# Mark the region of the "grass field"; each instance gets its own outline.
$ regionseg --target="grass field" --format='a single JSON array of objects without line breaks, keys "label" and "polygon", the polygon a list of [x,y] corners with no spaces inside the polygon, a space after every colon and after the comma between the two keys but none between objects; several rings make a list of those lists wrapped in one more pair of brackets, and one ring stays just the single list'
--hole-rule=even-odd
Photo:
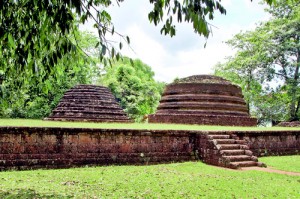
[{"label": "grass field", "polygon": [[[242,171],[225,169],[206,165],[200,162],[187,162],[183,163],[167,164],[147,166],[113,166],[101,167],[79,168],[55,170],[12,171],[0,172],[0,198],[223,198],[300,198],[300,176],[289,176],[281,174],[270,173],[259,171]],[[294,165],[293,158],[300,159],[300,156],[294,156],[285,160],[285,166]],[[268,157],[261,159],[267,162],[271,162],[282,161],[280,157]]]},{"label": "grass field", "polygon": [[[210,166],[199,162],[185,162],[187,163],[166,164],[147,166],[117,166],[74,168],[70,169],[50,170],[10,171],[0,172],[0,198],[223,198],[300,198],[300,177],[252,170],[246,171],[232,170]],[[271,128],[206,126],[192,125],[141,124],[116,124],[64,122],[54,122],[37,120],[7,119],[0,119],[0,126],[56,127],[94,128],[145,129],[163,129],[212,131],[217,130],[261,131],[288,130],[300,130],[300,128],[285,128],[275,127]],[[279,157],[267,157],[261,158],[258,160],[276,169],[289,171],[300,172],[300,156],[283,156]]]},{"label": "grass field", "polygon": [[90,128],[113,129],[147,129],[152,130],[150,129],[161,130],[191,130],[214,131],[229,131],[233,130],[246,131],[271,131],[292,130],[299,131],[300,127],[295,128],[279,127],[242,127],[220,126],[212,126],[194,125],[172,124],[163,124],[141,123],[99,123],[77,122],[69,122],[47,121],[38,120],[20,119],[0,119],[0,126],[13,126],[44,127],[63,127],[68,128],[66,127],[79,128]]},{"label": "grass field", "polygon": [[274,156],[275,157],[263,157],[259,159],[262,162],[266,163],[269,166],[267,167],[272,167],[279,170],[287,171],[298,172],[300,173],[300,156],[282,156],[278,157]]}]

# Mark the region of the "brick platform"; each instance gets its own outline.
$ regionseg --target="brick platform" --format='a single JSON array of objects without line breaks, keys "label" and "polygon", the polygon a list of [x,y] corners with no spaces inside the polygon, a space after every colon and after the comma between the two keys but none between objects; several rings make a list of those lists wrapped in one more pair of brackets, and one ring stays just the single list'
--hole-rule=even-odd
[{"label": "brick platform", "polygon": [[[249,149],[244,147],[239,149],[251,150],[255,156],[278,155],[288,155],[299,154],[300,150],[300,131],[254,132],[240,132],[236,131],[226,132],[177,131],[171,130],[147,130],[113,129],[94,129],[72,128],[39,128],[17,127],[0,127],[0,170],[15,169],[56,168],[65,168],[77,166],[92,165],[127,164],[151,164],[190,161],[199,159],[212,164],[218,163],[216,156],[210,155],[219,153],[214,144],[207,144],[207,139],[208,135],[227,135],[234,136],[236,140],[245,140],[234,142],[242,145],[248,144]],[[227,146],[233,143],[221,142],[217,140],[216,144],[225,147],[229,150],[234,150],[236,146]],[[219,139],[217,136],[213,139]],[[220,162],[219,166],[223,166]]]}]

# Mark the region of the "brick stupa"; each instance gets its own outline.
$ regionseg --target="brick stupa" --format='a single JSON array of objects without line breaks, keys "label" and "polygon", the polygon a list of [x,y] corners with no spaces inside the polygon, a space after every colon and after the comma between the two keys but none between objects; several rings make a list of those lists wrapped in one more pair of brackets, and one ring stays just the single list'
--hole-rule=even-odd
[{"label": "brick stupa", "polygon": [[123,110],[119,105],[111,92],[107,87],[91,85],[77,85],[71,89],[66,92],[56,108],[53,111],[51,115],[44,120],[70,121],[79,121],[102,122],[130,122],[126,114]]},{"label": "brick stupa", "polygon": [[180,79],[173,83],[168,85],[165,90],[157,110],[156,114],[149,115],[148,121],[152,123],[172,123],[191,124],[212,125],[235,126],[257,126],[257,119],[249,117],[249,112],[242,94],[241,88],[220,77],[207,75],[197,75]]}]

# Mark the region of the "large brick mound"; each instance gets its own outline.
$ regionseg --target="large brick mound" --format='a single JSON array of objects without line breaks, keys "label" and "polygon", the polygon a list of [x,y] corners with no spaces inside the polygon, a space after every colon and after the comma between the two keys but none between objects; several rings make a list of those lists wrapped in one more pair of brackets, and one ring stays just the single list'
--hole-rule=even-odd
[{"label": "large brick mound", "polygon": [[177,80],[176,82],[168,85],[164,92],[156,113],[148,116],[148,121],[152,123],[171,123],[192,124],[211,125],[234,126],[257,126],[257,119],[249,117],[249,112],[242,94],[241,88],[220,77],[205,75],[197,75]]},{"label": "large brick mound", "polygon": [[66,92],[56,108],[53,111],[51,115],[44,120],[69,121],[78,121],[101,122],[130,122],[130,121],[126,114],[117,102],[115,98],[111,92],[107,87],[91,85],[77,85],[71,89]]}]

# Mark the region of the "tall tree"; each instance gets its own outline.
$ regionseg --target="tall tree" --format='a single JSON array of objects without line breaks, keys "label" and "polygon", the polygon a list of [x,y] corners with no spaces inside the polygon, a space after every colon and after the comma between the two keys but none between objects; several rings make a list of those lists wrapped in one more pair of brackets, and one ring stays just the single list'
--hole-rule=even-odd
[{"label": "tall tree", "polygon": [[266,50],[269,54],[270,61],[265,66],[266,69],[271,72],[271,74],[285,82],[282,88],[283,91],[287,92],[290,101],[289,104],[289,120],[298,120],[300,116],[296,114],[298,114],[300,103],[299,77],[300,57],[300,2],[279,1],[277,6],[269,10],[275,19],[265,24],[260,30],[269,35],[270,41],[265,47],[265,52]]},{"label": "tall tree", "polygon": [[154,113],[158,105],[160,98],[162,92],[164,87],[164,83],[156,82],[154,79],[154,73],[149,66],[145,64],[139,60],[135,60],[131,64],[129,58],[122,58],[124,59],[117,62],[113,62],[113,67],[106,67],[106,73],[107,74],[103,75],[102,83],[110,88],[119,102],[120,104],[130,117],[131,118],[138,122],[142,121],[146,115]]},{"label": "tall tree", "polygon": [[[286,112],[285,117],[281,112],[281,119],[290,120],[299,120],[300,93],[299,86],[300,48],[299,35],[300,37],[300,3],[296,1],[290,1],[282,0],[267,10],[273,16],[271,20],[258,26],[255,31],[249,31],[238,34],[227,43],[238,50],[234,57],[229,58],[227,63],[216,66],[216,74],[230,78],[228,74],[229,71],[233,72],[240,80],[239,84],[243,85],[245,94],[253,97],[247,100],[254,100],[254,96],[250,93],[256,89],[251,87],[251,82],[262,84],[260,91],[255,93],[262,98],[275,98],[278,100],[267,100],[270,104],[275,103],[280,104],[281,108],[272,105],[278,109]],[[255,110],[260,110],[257,103]],[[275,82],[278,82],[275,89],[274,87]],[[273,85],[273,88],[269,86],[267,85]],[[259,101],[263,103],[263,100],[257,100]]]}]

